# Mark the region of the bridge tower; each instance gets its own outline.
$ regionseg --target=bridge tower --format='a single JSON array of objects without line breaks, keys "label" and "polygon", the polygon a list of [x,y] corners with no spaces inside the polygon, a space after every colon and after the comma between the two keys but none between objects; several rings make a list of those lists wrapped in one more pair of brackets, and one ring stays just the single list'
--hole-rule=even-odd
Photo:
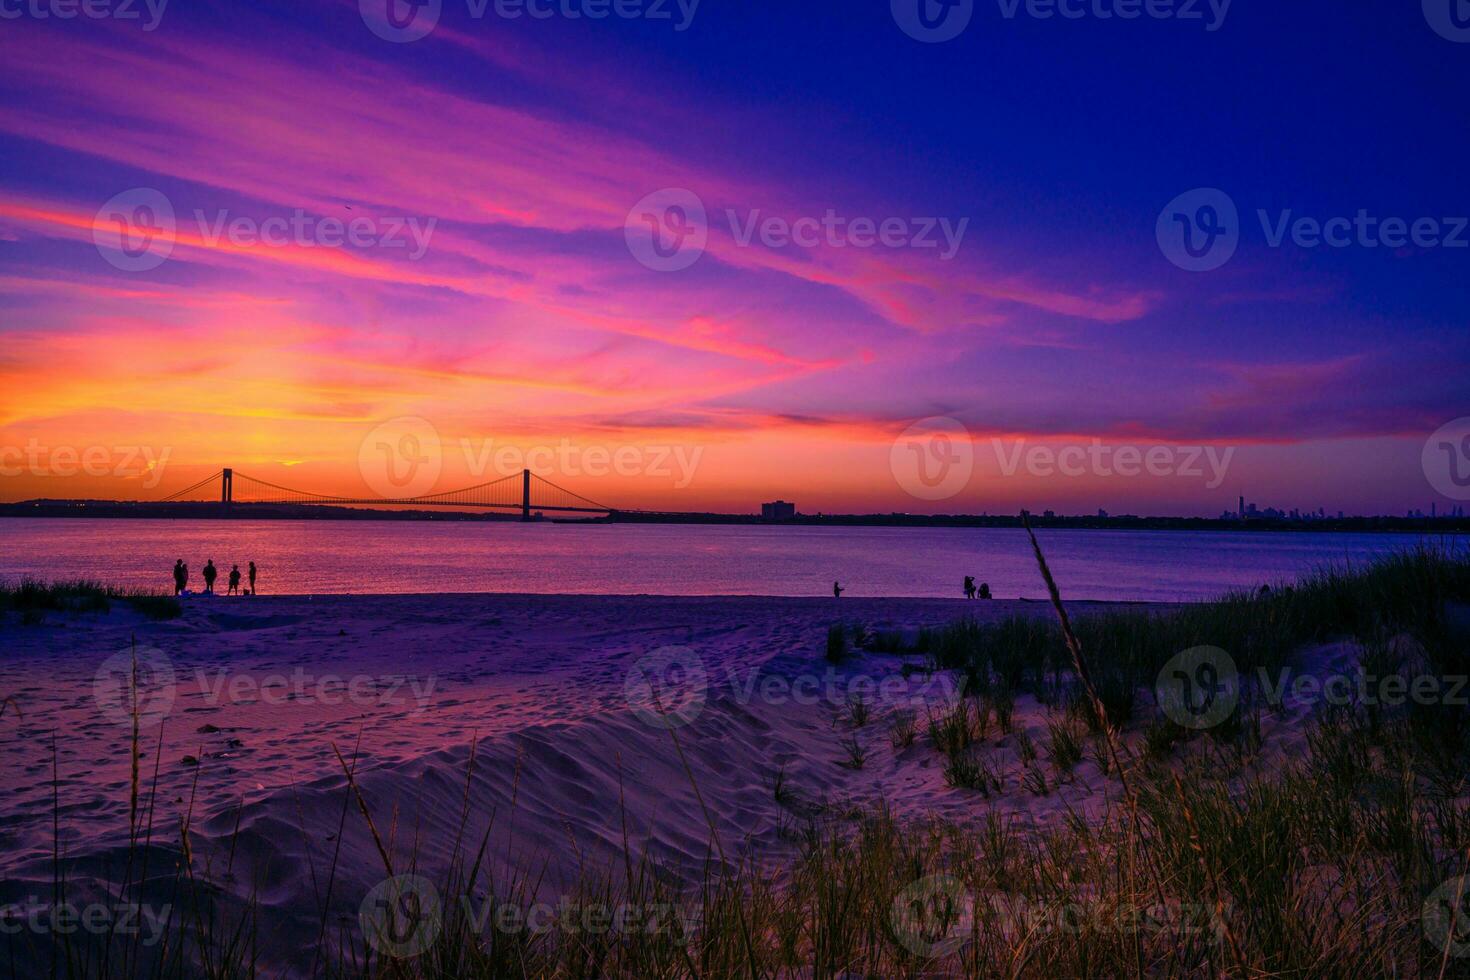
[{"label": "bridge tower", "polygon": [[522,521],[530,521],[530,487],[531,475],[530,470],[527,468],[523,470],[523,476]]},{"label": "bridge tower", "polygon": [[227,510],[232,503],[233,491],[233,470],[230,468],[223,468],[221,476],[222,481],[221,490],[221,503]]}]

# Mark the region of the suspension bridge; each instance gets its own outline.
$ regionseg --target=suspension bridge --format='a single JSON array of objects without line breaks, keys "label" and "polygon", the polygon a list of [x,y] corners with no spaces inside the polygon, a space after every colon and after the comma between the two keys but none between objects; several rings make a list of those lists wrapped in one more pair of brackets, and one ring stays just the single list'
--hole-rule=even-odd
[{"label": "suspension bridge", "polygon": [[357,498],[326,495],[282,486],[225,468],[196,483],[163,498],[158,503],[187,502],[217,502],[227,508],[234,504],[317,505],[355,506],[359,505],[470,508],[480,508],[519,511],[523,520],[530,520],[533,513],[586,513],[590,514],[645,513],[610,507],[568,490],[526,469],[494,480],[459,489],[410,497],[371,497]]}]

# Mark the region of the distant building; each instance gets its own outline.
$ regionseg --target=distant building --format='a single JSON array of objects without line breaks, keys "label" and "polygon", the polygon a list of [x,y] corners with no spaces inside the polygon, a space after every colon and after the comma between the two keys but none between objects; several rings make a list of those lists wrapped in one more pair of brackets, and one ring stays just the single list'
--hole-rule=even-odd
[{"label": "distant building", "polygon": [[796,507],[794,503],[781,500],[761,504],[762,519],[776,521],[793,519],[796,515]]}]

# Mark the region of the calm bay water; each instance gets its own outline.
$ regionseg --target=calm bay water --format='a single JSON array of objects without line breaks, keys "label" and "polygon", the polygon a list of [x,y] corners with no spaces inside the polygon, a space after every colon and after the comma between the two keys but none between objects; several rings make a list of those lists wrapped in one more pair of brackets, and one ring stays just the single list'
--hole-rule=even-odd
[{"label": "calm bay water", "polygon": [[[261,593],[387,593],[488,592],[708,595],[739,594],[807,596],[830,594],[831,582],[839,578],[852,596],[958,597],[964,574],[990,583],[996,598],[1040,598],[1046,594],[1023,531],[1015,529],[425,523],[405,521],[225,521],[34,519],[0,519],[0,579],[84,577],[120,585],[170,589],[173,559],[182,556],[191,568],[191,588],[202,588],[201,568],[210,557],[221,570],[220,590],[232,564],[258,563]],[[1130,600],[1188,600],[1214,597],[1230,587],[1288,580],[1324,563],[1359,562],[1416,544],[1421,538],[1407,534],[1044,530],[1038,535],[1067,598]]]}]

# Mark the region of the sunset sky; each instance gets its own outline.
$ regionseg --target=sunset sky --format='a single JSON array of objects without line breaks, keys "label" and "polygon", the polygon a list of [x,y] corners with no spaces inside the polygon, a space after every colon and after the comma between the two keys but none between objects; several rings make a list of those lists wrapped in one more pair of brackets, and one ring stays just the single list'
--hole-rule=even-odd
[{"label": "sunset sky", "polygon": [[[808,3],[702,0],[689,18],[670,0],[670,18],[508,18],[450,0],[426,38],[399,44],[377,36],[358,2],[172,2],[154,25],[140,1],[141,20],[21,16],[0,22],[0,448],[167,452],[162,470],[67,476],[51,463],[0,476],[0,501],[47,495],[155,499],[224,466],[297,488],[362,494],[364,439],[392,419],[425,419],[443,444],[440,491],[500,475],[474,465],[485,446],[682,450],[694,471],[544,475],[617,506],[745,510],[781,496],[809,511],[1011,512],[1018,508],[1216,515],[1243,494],[1263,505],[1390,513],[1439,501],[1420,464],[1429,433],[1470,411],[1470,247],[1272,244],[1259,216],[1434,219],[1447,235],[1470,210],[1470,47],[1435,33],[1418,4],[1235,1],[1222,21],[1037,19],[984,0],[955,40],[925,44],[901,31],[887,0]],[[1090,445],[1232,450],[1223,476],[1005,473],[1014,447]],[[1193,188],[1221,188],[1239,209],[1239,249],[1217,270],[1187,271],[1170,262],[1155,235],[1161,209]],[[955,418],[971,436],[974,476],[944,500],[914,497],[891,466],[895,441],[915,421]],[[640,263],[625,227],[639,202],[670,187],[692,192],[707,210],[707,245],[690,267],[666,272]],[[96,239],[111,200],[134,209],[139,188],[158,193],[176,213],[172,247],[162,264],[132,272]],[[823,238],[813,245],[743,237],[751,221],[823,217],[933,226],[938,248]],[[225,227],[281,227],[299,214],[305,242],[230,241]],[[335,244],[327,218],[374,230],[357,243]],[[951,256],[939,229],[965,224]]]}]

